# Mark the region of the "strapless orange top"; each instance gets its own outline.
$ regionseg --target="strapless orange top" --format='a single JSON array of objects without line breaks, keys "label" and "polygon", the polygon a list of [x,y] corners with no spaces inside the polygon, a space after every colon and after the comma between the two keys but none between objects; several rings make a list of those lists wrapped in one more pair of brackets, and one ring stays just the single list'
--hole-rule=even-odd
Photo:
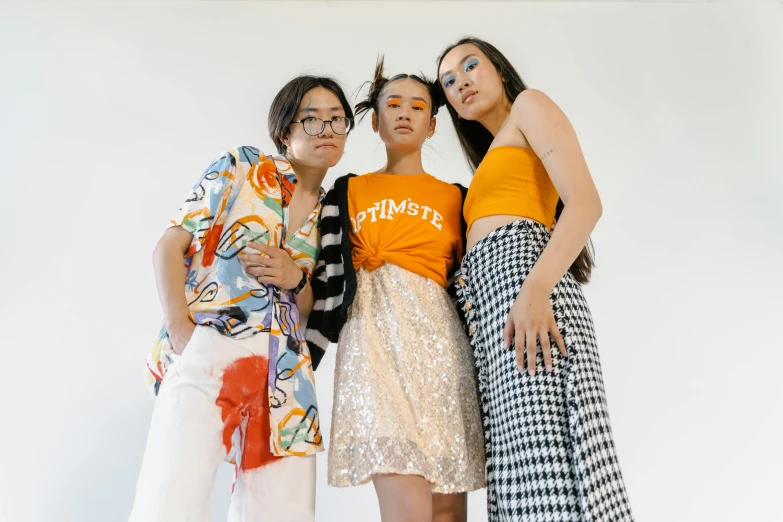
[{"label": "strapless orange top", "polygon": [[550,227],[553,221],[559,196],[543,164],[533,150],[514,146],[501,146],[489,150],[475,172],[465,200],[463,212],[469,231],[475,221],[483,217],[506,214],[532,219]]}]

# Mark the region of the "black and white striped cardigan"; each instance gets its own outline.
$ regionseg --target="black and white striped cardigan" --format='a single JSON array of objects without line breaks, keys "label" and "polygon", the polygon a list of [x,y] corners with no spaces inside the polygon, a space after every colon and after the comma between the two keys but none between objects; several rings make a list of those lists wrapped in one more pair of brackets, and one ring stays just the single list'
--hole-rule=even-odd
[{"label": "black and white striped cardigan", "polygon": [[[348,181],[356,174],[348,174],[337,179],[323,200],[320,223],[321,237],[321,250],[311,282],[314,299],[314,305],[307,322],[305,337],[311,354],[313,368],[316,369],[330,343],[337,343],[340,332],[347,320],[348,312],[356,292],[356,273],[353,266],[351,241],[349,237],[350,225],[348,210]],[[463,217],[462,227],[463,253],[467,227]],[[465,187],[455,184],[461,190],[463,203],[467,192]],[[450,276],[460,267],[455,261]],[[446,287],[453,298],[452,284]]]}]

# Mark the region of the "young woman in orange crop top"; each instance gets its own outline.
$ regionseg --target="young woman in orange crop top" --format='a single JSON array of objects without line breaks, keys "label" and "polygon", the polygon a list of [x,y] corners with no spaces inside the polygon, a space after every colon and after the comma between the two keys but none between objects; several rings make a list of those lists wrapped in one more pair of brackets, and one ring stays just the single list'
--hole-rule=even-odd
[{"label": "young woman in orange crop top", "polygon": [[[632,521],[632,515],[613,443],[591,315],[580,286],[588,281],[593,262],[585,246],[601,212],[601,204],[572,126],[559,108],[542,92],[527,89],[512,65],[495,47],[479,39],[465,38],[445,50],[438,59],[438,81],[464,152],[475,173],[463,209],[469,229],[466,252],[456,286],[464,306],[479,374],[486,443],[489,520],[540,522],[547,520],[592,521]],[[561,198],[564,207],[552,234],[548,229]]]},{"label": "young woman in orange crop top", "polygon": [[313,283],[315,303],[306,335],[316,365],[330,342],[337,342],[334,403],[329,450],[328,482],[335,486],[356,486],[373,480],[383,521],[465,521],[467,517],[467,492],[485,487],[483,438],[474,362],[470,345],[455,304],[447,293],[448,282],[462,257],[465,239],[462,212],[464,189],[439,180],[424,172],[421,155],[423,143],[434,133],[437,105],[432,98],[433,84],[417,76],[405,75],[383,78],[383,60],[379,60],[368,98],[356,106],[357,114],[372,112],[372,126],[386,146],[387,162],[381,169],[364,175],[340,177],[325,198],[321,222],[322,250]]}]

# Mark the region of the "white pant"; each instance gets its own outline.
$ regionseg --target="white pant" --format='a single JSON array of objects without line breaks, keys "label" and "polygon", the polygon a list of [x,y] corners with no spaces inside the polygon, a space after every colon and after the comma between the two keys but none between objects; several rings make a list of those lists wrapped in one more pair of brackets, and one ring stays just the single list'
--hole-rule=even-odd
[{"label": "white pant", "polygon": [[236,451],[237,470],[228,518],[229,522],[308,522],[314,520],[315,496],[315,456],[293,457],[275,457],[270,452],[269,408],[267,388],[268,350],[268,334],[259,334],[249,339],[235,340],[224,336],[211,327],[198,326],[179,361],[167,370],[156,401],[130,522],[209,522],[209,500],[217,469],[232,448]]}]

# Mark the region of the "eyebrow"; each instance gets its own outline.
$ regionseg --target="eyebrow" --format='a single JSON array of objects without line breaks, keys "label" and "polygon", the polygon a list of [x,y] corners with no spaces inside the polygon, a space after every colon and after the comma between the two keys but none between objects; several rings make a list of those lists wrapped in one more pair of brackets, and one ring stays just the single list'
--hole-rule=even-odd
[{"label": "eyebrow", "polygon": [[[462,65],[463,64],[469,59],[473,57],[478,57],[478,55],[474,54],[469,54],[462,58],[458,64],[458,65]],[[448,70],[443,73],[442,73],[440,77],[442,81],[444,79],[443,78],[449,74],[453,73],[452,72],[451,70]]]},{"label": "eyebrow", "polygon": [[344,107],[335,106],[337,107],[333,107],[326,109],[317,108],[311,107],[305,107],[300,109],[297,114],[310,112],[313,113],[327,112],[328,111],[333,112],[337,112],[344,111]]},{"label": "eyebrow", "polygon": [[[389,95],[388,97],[387,95],[387,100],[390,99],[402,99],[402,95]],[[426,104],[427,103],[425,99],[420,97],[412,97],[412,99],[416,101],[420,101]]]}]

